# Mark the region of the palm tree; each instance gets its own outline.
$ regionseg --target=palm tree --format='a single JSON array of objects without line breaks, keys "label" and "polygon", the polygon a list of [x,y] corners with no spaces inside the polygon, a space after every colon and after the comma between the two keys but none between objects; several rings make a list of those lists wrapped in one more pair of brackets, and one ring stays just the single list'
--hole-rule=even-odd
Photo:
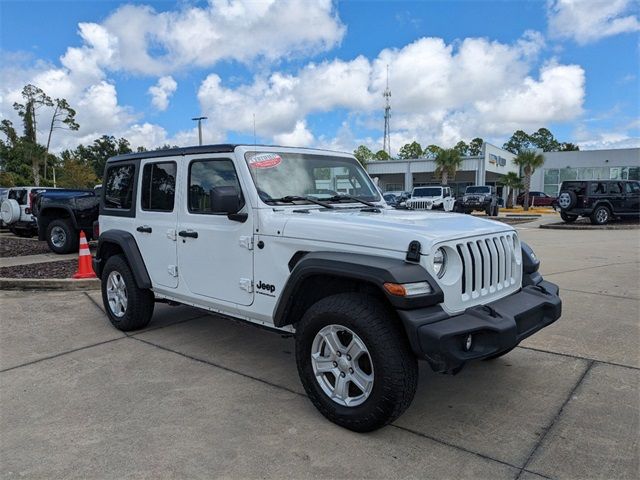
[{"label": "palm tree", "polygon": [[459,152],[452,148],[439,151],[435,159],[436,168],[435,172],[436,176],[441,176],[441,185],[448,185],[448,177],[454,178],[457,170],[460,166],[462,162]]},{"label": "palm tree", "polygon": [[513,172],[509,172],[497,182],[506,188],[508,193],[507,198],[507,208],[512,208],[515,203],[515,197],[516,189],[522,188],[522,180],[517,173]]},{"label": "palm tree", "polygon": [[522,170],[524,174],[524,209],[526,212],[529,208],[529,194],[531,182],[531,177],[535,170],[543,165],[545,160],[543,154],[533,150],[522,150],[513,160],[514,164],[518,165]]}]

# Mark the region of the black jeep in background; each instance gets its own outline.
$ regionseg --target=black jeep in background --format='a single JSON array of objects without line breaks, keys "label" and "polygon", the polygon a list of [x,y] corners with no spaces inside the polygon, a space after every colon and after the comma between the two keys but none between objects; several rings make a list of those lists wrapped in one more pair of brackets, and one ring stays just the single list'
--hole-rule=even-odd
[{"label": "black jeep in background", "polygon": [[37,219],[39,240],[46,240],[51,250],[56,253],[61,254],[78,251],[80,231],[84,231],[88,241],[92,238],[93,230],[93,223],[98,219],[100,194],[98,190],[81,190],[59,189],[45,192],[36,195],[33,205],[33,212]]},{"label": "black jeep in background", "polygon": [[588,181],[566,181],[561,184],[557,202],[562,220],[568,223],[574,222],[581,216],[590,218],[591,223],[598,225],[606,224],[615,217],[628,217],[640,215],[640,182],[625,180],[590,180]]},{"label": "black jeep in background", "polygon": [[463,197],[456,201],[455,208],[457,212],[469,214],[474,211],[484,211],[487,216],[498,216],[499,210],[499,201],[493,186],[467,186]]}]

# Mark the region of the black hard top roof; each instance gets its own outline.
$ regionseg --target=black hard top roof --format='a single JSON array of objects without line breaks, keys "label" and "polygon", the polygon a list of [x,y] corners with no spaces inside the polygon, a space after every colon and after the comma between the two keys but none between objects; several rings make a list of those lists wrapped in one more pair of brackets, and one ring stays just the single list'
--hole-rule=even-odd
[{"label": "black hard top roof", "polygon": [[[108,162],[114,162],[173,156],[197,154],[216,153],[229,153],[234,151],[236,147],[240,146],[261,147],[292,148],[276,145],[270,145],[260,144],[256,145],[242,144],[216,144],[212,145],[193,146],[158,150],[133,153],[115,156],[108,159]],[[323,151],[323,149],[308,148],[304,148],[305,150],[316,151]]]}]

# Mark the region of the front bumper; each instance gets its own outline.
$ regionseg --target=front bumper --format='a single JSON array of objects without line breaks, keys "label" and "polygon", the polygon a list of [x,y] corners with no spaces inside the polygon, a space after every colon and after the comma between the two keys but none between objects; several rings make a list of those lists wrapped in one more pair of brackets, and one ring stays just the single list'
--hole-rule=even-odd
[{"label": "front bumper", "polygon": [[[525,286],[518,292],[491,303],[468,308],[463,314],[450,317],[439,307],[430,307],[423,309],[403,311],[398,312],[408,333],[410,342],[416,355],[428,361],[433,369],[438,372],[457,372],[466,362],[490,357],[513,348],[526,338],[557,320],[561,314],[561,301],[558,295],[559,289],[555,284],[542,280],[538,284]],[[472,345],[468,351],[465,347],[466,338],[472,334]]]}]

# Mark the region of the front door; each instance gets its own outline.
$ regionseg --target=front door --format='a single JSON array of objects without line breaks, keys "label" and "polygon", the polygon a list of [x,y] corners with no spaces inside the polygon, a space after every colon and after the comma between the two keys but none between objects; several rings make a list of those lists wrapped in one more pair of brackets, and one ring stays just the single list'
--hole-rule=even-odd
[{"label": "front door", "polygon": [[251,214],[243,221],[231,220],[226,213],[216,211],[212,202],[214,190],[219,187],[234,187],[238,193],[241,207],[239,213],[248,212],[248,206],[242,193],[242,186],[231,156],[227,155],[188,156],[188,163],[184,169],[185,177],[182,181],[186,187],[184,191],[187,198],[182,202],[178,219],[178,256],[180,275],[189,291],[195,294],[241,305],[250,305],[253,301],[253,224]]},{"label": "front door", "polygon": [[625,201],[624,186],[622,182],[611,182],[609,185],[609,199],[613,207],[615,213],[624,213],[625,207]]},{"label": "front door", "polygon": [[176,189],[178,173],[178,158],[167,158],[142,160],[140,165],[139,190],[137,197],[136,215],[134,225],[134,235],[153,285],[174,288],[178,286],[176,229],[177,221],[177,212]]},{"label": "front door", "polygon": [[640,182],[625,182],[625,213],[634,214],[640,214]]}]

